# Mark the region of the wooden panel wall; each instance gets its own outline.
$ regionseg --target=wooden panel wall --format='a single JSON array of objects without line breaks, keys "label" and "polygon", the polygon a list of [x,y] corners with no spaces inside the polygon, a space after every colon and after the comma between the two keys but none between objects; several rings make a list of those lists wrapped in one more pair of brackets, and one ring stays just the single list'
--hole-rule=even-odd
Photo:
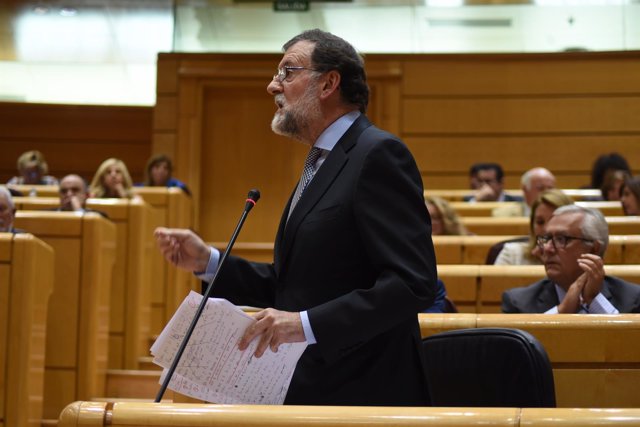
[{"label": "wooden panel wall", "polygon": [[[521,173],[533,166],[546,166],[557,174],[559,187],[575,188],[588,183],[593,160],[600,154],[617,150],[626,157],[637,172],[640,165],[640,64],[637,51],[616,53],[585,53],[474,55],[367,55],[366,61],[371,89],[369,117],[377,125],[399,135],[411,149],[421,170],[426,188],[467,188],[467,169],[475,161],[498,161],[505,167],[507,187],[518,188]],[[257,186],[264,196],[240,235],[239,241],[272,241],[282,209],[298,178],[306,148],[273,134],[269,125],[275,109],[272,98],[265,91],[281,54],[161,54],[158,63],[158,95],[153,122],[153,152],[167,152],[176,159],[176,175],[187,182],[194,191],[195,226],[208,241],[226,241],[234,228],[246,191]]]},{"label": "wooden panel wall", "polygon": [[99,106],[10,103],[0,103],[0,149],[2,153],[0,157],[0,182],[4,183],[17,173],[16,162],[19,155],[28,150],[37,149],[44,154],[49,166],[50,174],[60,178],[69,173],[77,173],[90,181],[101,162],[110,157],[118,157],[125,161],[135,181],[142,180],[145,165],[151,151],[151,129],[152,107]]}]

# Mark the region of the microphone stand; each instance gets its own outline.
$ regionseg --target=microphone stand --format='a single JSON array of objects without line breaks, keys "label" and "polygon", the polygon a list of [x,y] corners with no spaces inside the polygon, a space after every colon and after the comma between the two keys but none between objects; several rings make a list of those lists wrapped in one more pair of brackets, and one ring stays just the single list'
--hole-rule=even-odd
[{"label": "microphone stand", "polygon": [[228,245],[222,255],[213,278],[209,282],[200,304],[188,328],[170,367],[156,396],[154,403],[159,403],[165,392],[183,354],[190,338],[212,292],[216,280],[221,269],[231,250],[249,212],[253,208],[260,197],[260,192],[257,190],[251,190],[248,195],[243,212],[237,225],[231,237]]}]

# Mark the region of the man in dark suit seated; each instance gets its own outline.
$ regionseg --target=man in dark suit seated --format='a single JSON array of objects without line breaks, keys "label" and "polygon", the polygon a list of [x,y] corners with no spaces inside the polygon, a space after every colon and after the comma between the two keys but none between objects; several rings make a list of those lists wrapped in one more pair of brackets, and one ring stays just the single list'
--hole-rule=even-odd
[{"label": "man in dark suit seated", "polygon": [[[285,400],[285,404],[322,405],[422,406],[430,404],[417,314],[434,302],[437,275],[429,215],[424,202],[421,175],[411,154],[399,138],[372,125],[365,115],[369,94],[363,60],[351,45],[339,37],[319,30],[309,30],[295,37],[283,46],[284,55],[267,90],[274,98],[277,109],[271,125],[274,132],[300,141],[310,147],[302,178],[284,209],[276,237],[273,263],[257,263],[230,256],[218,276],[213,293],[236,304],[269,307],[255,314],[256,323],[248,328],[238,347],[243,351],[253,339],[259,340],[255,356],[260,357],[266,351],[276,351],[281,343],[305,342],[309,344],[296,367]],[[220,254],[188,230],[157,229],[155,233],[164,256],[179,266],[194,271],[216,272]]]},{"label": "man in dark suit seated", "polygon": [[470,202],[493,201],[523,201],[522,197],[508,194],[504,192],[504,173],[502,167],[496,163],[475,163],[469,170],[470,186],[474,191],[474,195],[465,197],[464,200]]},{"label": "man in dark suit seated", "polygon": [[547,224],[544,235],[537,237],[537,242],[548,277],[526,287],[511,289],[502,294],[502,311],[506,313],[575,313],[610,314],[640,312],[640,286],[626,282],[618,278],[605,275],[603,259],[608,243],[608,227],[605,219],[599,210],[572,205],[566,205],[557,209]]},{"label": "man in dark suit seated", "polygon": [[98,213],[106,218],[108,216],[103,212],[87,208],[86,206],[86,202],[89,197],[89,190],[88,185],[84,179],[78,175],[74,174],[69,174],[60,180],[59,188],[60,206],[54,210],[59,211],[92,212]]}]

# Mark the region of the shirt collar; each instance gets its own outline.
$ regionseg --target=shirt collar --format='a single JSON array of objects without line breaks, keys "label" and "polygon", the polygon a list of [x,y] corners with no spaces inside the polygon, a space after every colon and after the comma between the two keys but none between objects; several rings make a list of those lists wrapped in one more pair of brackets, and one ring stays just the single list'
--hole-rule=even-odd
[{"label": "shirt collar", "polygon": [[327,151],[331,151],[340,139],[358,118],[361,113],[357,109],[340,117],[324,130],[315,142],[314,147],[316,147]]}]

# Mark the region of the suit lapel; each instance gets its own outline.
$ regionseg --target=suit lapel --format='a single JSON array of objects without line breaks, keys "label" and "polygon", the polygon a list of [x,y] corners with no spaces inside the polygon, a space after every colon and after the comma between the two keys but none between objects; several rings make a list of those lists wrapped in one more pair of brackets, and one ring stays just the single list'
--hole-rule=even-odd
[{"label": "suit lapel", "polygon": [[345,133],[332,150],[305,190],[287,221],[286,216],[291,202],[290,198],[281,220],[274,252],[276,271],[280,274],[292,245],[299,226],[303,220],[328,190],[348,161],[348,153],[355,145],[360,134],[371,125],[366,116],[361,115]]},{"label": "suit lapel", "polygon": [[538,295],[538,302],[539,306],[538,311],[542,312],[546,311],[555,306],[559,304],[557,293],[555,288],[555,284],[549,279],[544,279],[543,282],[541,291]]}]

